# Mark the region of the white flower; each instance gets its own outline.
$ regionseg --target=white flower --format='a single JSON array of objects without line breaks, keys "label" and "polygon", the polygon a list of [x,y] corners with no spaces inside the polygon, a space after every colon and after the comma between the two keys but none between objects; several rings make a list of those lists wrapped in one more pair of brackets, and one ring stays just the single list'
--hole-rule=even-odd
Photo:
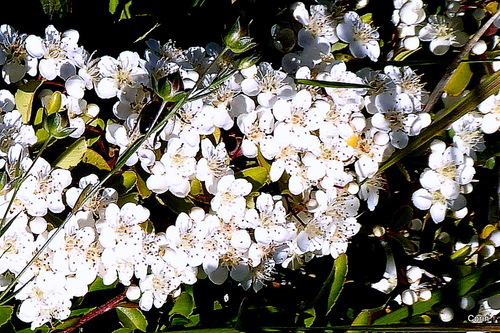
[{"label": "white flower", "polygon": [[[245,136],[241,144],[241,149],[244,156],[251,158],[258,156],[259,147],[264,157],[270,159],[278,152],[270,147],[265,147],[264,139],[270,138],[270,134],[273,132],[275,125],[275,119],[270,109],[260,106],[252,112],[241,114],[237,119],[237,123],[238,127]],[[266,148],[271,149],[272,153],[267,153]]]},{"label": "white flower", "polygon": [[419,36],[420,40],[430,42],[430,50],[437,55],[442,55],[446,53],[450,46],[457,47],[463,46],[469,38],[468,34],[462,31],[463,30],[461,18],[456,17],[450,18],[440,15],[432,15],[428,17],[428,22],[419,32]]},{"label": "white flower", "polygon": [[309,7],[310,15],[302,2],[294,3],[293,10],[293,17],[304,26],[298,33],[298,41],[300,46],[306,48],[310,45],[312,40],[317,40],[323,43],[333,44],[338,41],[336,30],[337,22],[335,21],[336,15],[330,11],[328,7],[324,5],[314,5]]},{"label": "white flower", "polygon": [[66,279],[64,275],[45,271],[20,289],[20,293],[16,294],[16,298],[22,300],[18,310],[18,318],[25,322],[31,323],[31,329],[34,330],[53,319],[64,320],[68,318],[71,312],[70,309],[71,305],[70,296],[66,289]]},{"label": "white flower", "polygon": [[380,54],[380,47],[378,43],[379,35],[378,33],[370,24],[364,23],[356,12],[351,11],[344,14],[343,21],[337,25],[337,36],[343,41],[349,44],[349,48],[354,57],[359,58],[363,58],[367,56],[373,61],[377,61]]},{"label": "white flower", "polygon": [[203,157],[198,160],[196,171],[196,178],[204,182],[208,192],[214,195],[217,191],[217,184],[220,178],[226,175],[234,173],[229,167],[230,160],[224,142],[220,142],[215,148],[210,139],[206,138],[201,141],[201,151]]},{"label": "white flower", "polygon": [[[118,201],[118,192],[112,188],[103,188],[99,190],[80,207],[80,210],[88,211],[92,213],[96,216],[102,216],[107,206]],[[72,187],[67,190],[65,194],[66,202],[73,209],[82,192],[89,186],[95,186],[99,181],[98,175],[90,174],[79,179],[78,187]]]},{"label": "white flower", "polygon": [[452,124],[450,128],[454,131],[453,141],[457,148],[466,155],[475,158],[477,152],[485,151],[486,147],[484,141],[483,133],[481,131],[481,127],[483,123],[483,117],[476,112],[470,112],[459,119]]},{"label": "white flower", "polygon": [[476,171],[473,166],[474,162],[470,157],[464,155],[460,150],[453,146],[447,147],[442,141],[436,140],[431,145],[432,152],[429,158],[429,168],[425,170],[420,177],[420,182],[423,187],[431,191],[440,191],[443,196],[448,199],[456,199],[460,192],[460,187],[470,183]]},{"label": "white flower", "polygon": [[[335,108],[340,108],[342,112],[355,112],[359,111],[364,107],[363,98],[362,96],[366,93],[366,89],[359,89],[351,88],[347,89],[341,88],[332,88],[328,87],[324,88],[326,92],[331,98],[335,104]],[[326,69],[327,71],[320,72],[317,76],[318,80],[359,84],[363,84],[363,79],[355,74],[355,73],[348,71],[345,62],[335,61]]]},{"label": "white flower", "polygon": [[[4,164],[11,148],[16,145],[23,149],[30,147],[37,142],[37,138],[35,135],[35,131],[31,125],[26,125],[22,123],[22,114],[17,110],[13,110],[0,115],[0,157],[0,161]],[[8,104],[9,102],[5,101],[3,106],[7,109],[9,108]]]},{"label": "white flower", "polygon": [[75,30],[70,30],[60,33],[53,25],[49,25],[45,30],[45,39],[31,34],[26,39],[26,49],[30,56],[40,59],[38,67],[41,75],[48,80],[53,80],[58,76],[64,79],[76,74],[76,64],[74,58],[78,53],[84,51],[78,45],[79,33]]},{"label": "white flower", "polygon": [[251,192],[253,186],[246,179],[240,178],[236,179],[233,175],[226,175],[220,179],[217,185],[217,192],[211,202],[211,207],[224,222],[229,222],[233,217],[235,220],[239,219],[243,220],[246,207],[246,201],[245,196]]},{"label": "white flower", "polygon": [[20,34],[9,25],[5,24],[0,26],[0,65],[2,65],[2,77],[7,84],[19,82],[27,73],[32,76],[36,75],[37,69],[37,59],[29,55],[26,49],[25,41],[27,36],[26,34]]},{"label": "white flower", "polygon": [[139,55],[135,52],[127,51],[123,51],[116,59],[109,56],[105,56],[101,57],[98,63],[99,72],[102,77],[96,86],[96,92],[100,98],[106,99],[118,96],[120,100],[132,101],[136,89],[141,88],[141,84],[148,85],[148,73],[144,66],[144,60],[140,59]]},{"label": "white flower", "polygon": [[281,200],[277,201],[270,194],[262,193],[257,197],[256,201],[255,208],[247,210],[245,217],[246,220],[254,230],[254,235],[255,239],[258,243],[263,245],[276,244],[281,244],[290,240],[293,236],[292,227],[288,222],[286,217],[287,213]]},{"label": "white flower", "polygon": [[0,274],[9,271],[17,275],[20,272],[24,269],[26,264],[31,260],[36,249],[34,239],[34,235],[27,229],[28,218],[25,213],[18,214],[15,220],[2,236],[0,238],[0,250],[3,254],[0,258]]},{"label": "white flower", "polygon": [[257,96],[258,103],[264,107],[271,108],[278,99],[289,99],[295,94],[295,86],[292,78],[282,71],[274,70],[270,64],[266,62],[262,62],[258,64],[240,71],[245,78],[241,83],[242,92],[249,96]]},{"label": "white flower", "polygon": [[36,161],[32,167],[29,175],[25,181],[21,184],[18,196],[19,200],[25,205],[28,213],[33,216],[42,216],[46,215],[48,210],[54,213],[60,213],[66,208],[62,200],[62,193],[65,188],[70,185],[72,179],[70,171],[65,169],[52,169],[49,163],[40,157]]},{"label": "white flower", "polygon": [[196,161],[195,157],[199,149],[198,146],[193,147],[178,138],[173,138],[168,141],[167,149],[160,160],[155,162],[151,169],[152,175],[147,179],[146,183],[149,189],[156,193],[162,193],[169,191],[173,194],[179,197],[184,197],[189,193],[190,187],[189,181],[196,175]]},{"label": "white flower", "polygon": [[482,123],[481,128],[484,133],[489,134],[496,132],[500,126],[500,93],[492,95],[487,98],[478,105],[478,110],[484,115]]},{"label": "white flower", "polygon": [[101,258],[105,271],[100,273],[105,284],[108,285],[119,279],[120,283],[126,285],[130,285],[130,280],[134,275],[139,278],[145,277],[146,273],[144,263],[143,246],[144,232],[140,225],[149,218],[149,210],[139,205],[132,203],[127,203],[120,208],[114,203],[109,205],[106,209],[105,217],[99,221],[96,225],[99,235],[98,240],[104,249]]}]

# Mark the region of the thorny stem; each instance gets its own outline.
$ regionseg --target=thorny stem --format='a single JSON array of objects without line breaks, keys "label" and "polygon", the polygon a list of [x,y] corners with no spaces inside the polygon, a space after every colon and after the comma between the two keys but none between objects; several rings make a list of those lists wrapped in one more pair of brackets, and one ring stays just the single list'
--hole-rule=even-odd
[{"label": "thorny stem", "polygon": [[81,318],[76,324],[58,333],[70,333],[90,320],[108,311],[117,307],[119,303],[123,301],[126,297],[126,293],[125,291],[110,300]]}]

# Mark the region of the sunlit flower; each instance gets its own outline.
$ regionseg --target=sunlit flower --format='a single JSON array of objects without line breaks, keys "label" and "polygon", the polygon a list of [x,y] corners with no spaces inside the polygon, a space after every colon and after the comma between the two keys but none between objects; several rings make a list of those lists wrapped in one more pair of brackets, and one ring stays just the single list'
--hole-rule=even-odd
[{"label": "sunlit flower", "polygon": [[379,36],[378,32],[370,25],[366,23],[364,23],[356,12],[351,11],[344,14],[343,21],[337,25],[337,36],[344,42],[349,43],[349,48],[354,57],[359,58],[363,58],[367,56],[373,61],[377,61],[380,54],[380,47],[378,42]]},{"label": "sunlit flower", "polygon": [[430,42],[429,47],[432,52],[437,55],[442,55],[446,53],[450,46],[457,47],[463,46],[469,38],[468,33],[463,32],[462,21],[459,17],[450,18],[440,15],[432,15],[428,17],[428,22],[419,32],[419,38],[423,41]]}]

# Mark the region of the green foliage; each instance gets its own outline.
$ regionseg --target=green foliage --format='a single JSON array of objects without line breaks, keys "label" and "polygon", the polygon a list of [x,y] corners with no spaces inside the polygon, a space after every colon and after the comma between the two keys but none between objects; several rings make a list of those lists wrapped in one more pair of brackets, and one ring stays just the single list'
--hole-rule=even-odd
[{"label": "green foliage", "polygon": [[140,309],[136,308],[118,307],[117,306],[116,311],[117,315],[120,322],[124,327],[131,330],[131,331],[138,330],[142,332],[146,332],[147,327],[148,323],[146,318]]},{"label": "green foliage", "polygon": [[0,306],[0,327],[1,327],[11,320],[12,316],[14,312],[14,307],[12,306]]},{"label": "green foliage", "polygon": [[87,151],[87,145],[85,140],[86,139],[82,137],[73,142],[56,160],[53,166],[65,169],[70,169],[74,167],[80,163],[85,155]]}]

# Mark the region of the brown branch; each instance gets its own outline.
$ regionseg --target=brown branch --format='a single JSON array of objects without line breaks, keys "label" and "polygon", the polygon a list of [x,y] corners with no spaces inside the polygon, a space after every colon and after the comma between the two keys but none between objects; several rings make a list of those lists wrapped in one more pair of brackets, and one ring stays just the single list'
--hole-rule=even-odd
[{"label": "brown branch", "polygon": [[90,320],[118,306],[118,304],[126,298],[126,292],[124,291],[101,306],[95,309],[81,318],[76,324],[64,330],[58,333],[70,333]]}]

